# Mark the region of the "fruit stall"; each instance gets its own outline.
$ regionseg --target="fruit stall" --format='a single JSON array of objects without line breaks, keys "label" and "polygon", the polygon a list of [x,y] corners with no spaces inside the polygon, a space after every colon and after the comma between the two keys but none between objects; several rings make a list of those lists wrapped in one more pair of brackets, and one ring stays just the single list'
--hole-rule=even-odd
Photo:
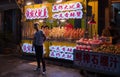
[{"label": "fruit stall", "polygon": [[[75,41],[84,36],[85,28],[84,30],[85,24],[84,26],[85,22],[83,16],[83,3],[81,3],[81,0],[75,0],[73,1],[69,1],[57,4],[58,3],[51,4],[53,3],[37,4],[33,5],[25,6],[24,11],[25,11],[25,15],[24,20],[26,21],[21,24],[23,24],[22,29],[22,49],[23,53],[28,54],[33,54],[35,53],[34,50],[32,52],[32,42],[33,36],[35,31],[33,27],[33,23],[35,22],[39,23],[39,27],[41,27],[43,24],[43,22],[47,22],[45,23],[50,27],[47,29],[42,29],[44,32],[47,38],[46,42],[44,44],[44,54],[46,58],[51,58],[68,60],[73,61],[73,51],[75,48],[76,44]],[[71,29],[66,29],[64,26],[67,19],[69,23],[72,24],[73,28]],[[80,20],[80,19],[82,20],[80,24],[80,21],[78,24],[82,26],[78,28],[75,28],[75,20]]]},{"label": "fruit stall", "polygon": [[120,46],[119,44],[113,45],[112,42],[112,37],[95,36],[91,39],[92,38],[87,39],[89,38],[80,38],[80,39],[76,41],[76,49],[74,49],[74,64],[82,69],[87,70],[93,72],[107,74],[107,75],[120,76],[120,68],[119,70],[120,66]]},{"label": "fruit stall", "polygon": [[[45,23],[50,27],[46,29],[42,29],[44,32],[47,38],[46,42],[44,44],[44,56],[47,58],[51,58],[56,59],[73,61],[75,65],[76,66],[80,67],[82,69],[88,70],[93,72],[97,72],[113,74],[119,74],[120,72],[120,45],[112,45],[112,37],[105,37],[97,35],[98,21],[98,10],[97,12],[98,3],[97,1],[93,2],[89,2],[89,5],[93,7],[95,9],[90,9],[90,7],[87,9],[89,9],[89,13],[91,10],[95,15],[88,17],[89,18],[94,18],[96,21],[96,23],[92,25],[93,24],[89,24],[88,26],[88,30],[87,30],[89,33],[88,38],[84,37],[85,35],[86,29],[86,18],[85,16],[86,14],[85,0],[72,0],[74,1],[69,1],[61,3],[53,3],[37,4],[33,5],[25,6],[24,11],[25,14],[24,19],[25,20],[22,24],[22,43],[21,45],[23,53],[28,54],[35,54],[34,50],[32,50],[32,42],[34,33],[33,24],[35,22],[39,23],[39,27],[43,26],[43,22],[47,22]],[[64,28],[66,20],[68,20],[73,26],[73,28],[69,29]],[[77,25],[78,23],[80,27],[74,27],[76,26],[76,20],[80,20],[80,22],[77,22]]]}]

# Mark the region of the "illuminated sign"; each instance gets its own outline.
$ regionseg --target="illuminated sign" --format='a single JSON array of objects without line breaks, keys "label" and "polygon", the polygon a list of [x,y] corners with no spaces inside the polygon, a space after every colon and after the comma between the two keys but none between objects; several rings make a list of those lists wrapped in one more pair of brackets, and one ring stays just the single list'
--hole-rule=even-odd
[{"label": "illuminated sign", "polygon": [[32,51],[32,44],[24,43],[22,46],[22,51],[26,53],[35,53],[35,51]]},{"label": "illuminated sign", "polygon": [[48,9],[46,7],[42,7],[40,8],[27,8],[25,12],[26,19],[44,19],[49,17],[48,14]]},{"label": "illuminated sign", "polygon": [[53,18],[58,19],[73,19],[71,18],[76,19],[74,18],[78,19],[82,18],[82,14],[83,14],[81,10],[77,10],[77,11],[66,12],[62,12],[53,14]]},{"label": "illuminated sign", "polygon": [[[22,47],[22,51],[26,53],[31,53],[35,54],[35,50],[34,47],[32,51],[32,44],[27,43],[23,43]],[[44,55],[46,53],[45,49],[45,45],[44,48]]]},{"label": "illuminated sign", "polygon": [[120,68],[119,70],[120,66],[120,56],[115,54],[107,53],[90,52],[77,50],[74,50],[74,63],[75,65],[83,68],[90,69],[91,71],[95,71],[98,72],[98,71],[103,73],[103,72],[108,74],[109,73],[117,75],[118,73],[120,76]]},{"label": "illuminated sign", "polygon": [[69,60],[73,60],[73,51],[74,47],[70,47],[62,46],[50,46],[49,49],[50,49],[50,53],[49,56],[55,58],[64,59]]},{"label": "illuminated sign", "polygon": [[77,3],[62,4],[57,4],[53,5],[52,10],[52,12],[55,13],[51,16],[55,19],[76,19],[74,18],[79,19],[81,19],[83,14],[82,9],[83,8],[81,3],[79,2],[75,2]]}]

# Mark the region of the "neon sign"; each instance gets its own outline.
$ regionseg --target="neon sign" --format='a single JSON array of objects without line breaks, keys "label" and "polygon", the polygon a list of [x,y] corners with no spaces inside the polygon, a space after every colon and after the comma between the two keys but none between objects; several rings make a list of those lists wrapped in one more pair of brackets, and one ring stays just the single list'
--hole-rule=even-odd
[{"label": "neon sign", "polygon": [[49,17],[48,14],[48,9],[45,7],[41,7],[43,8],[30,8],[26,9],[25,15],[26,17],[26,19],[44,19]]},{"label": "neon sign", "polygon": [[55,19],[76,19],[74,18],[79,19],[81,19],[83,14],[82,9],[83,8],[81,3],[79,2],[75,2],[77,3],[63,4],[59,4],[53,5],[52,10],[52,12],[55,13],[51,16]]}]

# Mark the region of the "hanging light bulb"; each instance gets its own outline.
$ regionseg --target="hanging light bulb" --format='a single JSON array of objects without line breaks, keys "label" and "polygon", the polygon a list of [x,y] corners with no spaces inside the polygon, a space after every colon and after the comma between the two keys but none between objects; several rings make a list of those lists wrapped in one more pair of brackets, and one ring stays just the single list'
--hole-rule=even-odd
[{"label": "hanging light bulb", "polygon": [[39,20],[40,24],[41,23],[45,20]]},{"label": "hanging light bulb", "polygon": [[60,3],[64,0],[56,0],[56,3]]},{"label": "hanging light bulb", "polygon": [[88,20],[88,24],[96,24],[96,22],[93,17],[89,22]]},{"label": "hanging light bulb", "polygon": [[94,19],[95,14],[93,14],[92,17],[88,22],[88,24],[92,24],[90,25],[95,24],[96,24],[96,21]]},{"label": "hanging light bulb", "polygon": [[33,3],[31,2],[27,2],[26,5],[31,5]]}]

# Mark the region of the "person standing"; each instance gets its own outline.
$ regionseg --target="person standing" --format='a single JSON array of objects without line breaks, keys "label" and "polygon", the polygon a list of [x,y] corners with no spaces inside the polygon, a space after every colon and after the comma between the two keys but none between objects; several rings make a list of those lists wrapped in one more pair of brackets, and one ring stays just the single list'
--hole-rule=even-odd
[{"label": "person standing", "polygon": [[40,25],[38,23],[34,23],[34,28],[36,31],[34,35],[33,42],[33,46],[35,49],[36,58],[37,62],[37,68],[34,70],[38,70],[37,71],[41,69],[40,63],[42,60],[42,68],[43,70],[42,71],[44,75],[46,71],[45,59],[44,61],[43,50],[43,43],[45,42],[46,38],[46,37],[43,31],[41,30],[39,30],[38,26]]},{"label": "person standing", "polygon": [[110,22],[110,26],[106,26],[104,30],[103,28],[102,36],[108,37],[112,37],[112,44],[117,44],[119,39],[120,39],[120,37],[118,31],[115,29],[116,25],[114,22]]}]

